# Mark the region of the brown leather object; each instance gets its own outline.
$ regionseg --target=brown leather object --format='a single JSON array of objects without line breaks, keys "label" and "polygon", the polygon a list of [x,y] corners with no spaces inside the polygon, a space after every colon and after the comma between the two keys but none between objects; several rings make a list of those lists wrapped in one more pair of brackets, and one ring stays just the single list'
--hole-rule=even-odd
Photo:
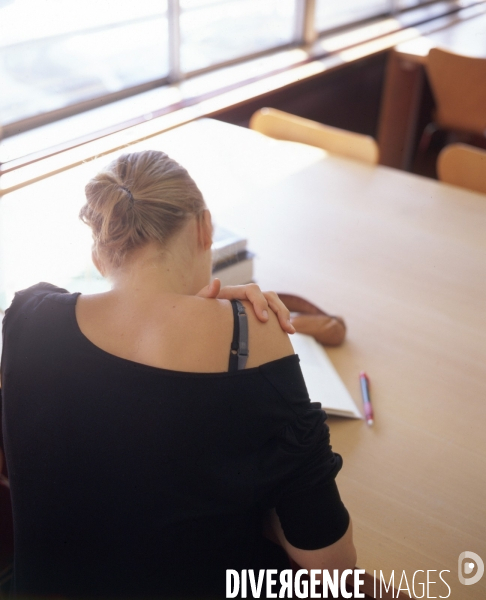
[{"label": "brown leather object", "polygon": [[341,317],[329,315],[325,312],[310,302],[300,297],[291,294],[279,293],[278,296],[289,310],[298,314],[292,318],[292,322],[297,332],[313,336],[319,342],[324,345],[331,346],[339,346],[344,340],[346,332],[346,326],[344,321]]}]

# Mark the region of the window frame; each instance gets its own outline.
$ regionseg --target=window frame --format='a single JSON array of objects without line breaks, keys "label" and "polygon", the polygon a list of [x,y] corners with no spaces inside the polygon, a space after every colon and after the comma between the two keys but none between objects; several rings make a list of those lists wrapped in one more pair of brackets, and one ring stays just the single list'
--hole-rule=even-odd
[{"label": "window frame", "polygon": [[26,117],[17,121],[5,124],[0,129],[0,140],[66,118],[88,111],[94,108],[131,97],[166,85],[173,84],[214,71],[294,48],[302,48],[309,49],[319,39],[379,18],[391,17],[401,13],[420,8],[426,5],[442,2],[444,0],[419,0],[420,4],[409,8],[399,9],[399,0],[388,0],[390,11],[383,15],[378,15],[322,31],[317,30],[315,20],[317,0],[295,0],[294,35],[290,42],[221,62],[193,71],[183,72],[181,68],[181,42],[180,19],[181,12],[179,0],[167,0],[169,72],[166,76],[120,90],[95,97],[36,115]]}]

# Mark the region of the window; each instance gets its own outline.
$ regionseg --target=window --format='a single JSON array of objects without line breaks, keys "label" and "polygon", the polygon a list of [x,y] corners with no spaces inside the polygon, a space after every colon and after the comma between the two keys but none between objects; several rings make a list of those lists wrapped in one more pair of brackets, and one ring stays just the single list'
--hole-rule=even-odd
[{"label": "window", "polygon": [[425,0],[275,0],[0,0],[0,121],[6,136],[118,99],[160,86],[218,66],[274,50],[311,41],[315,34],[419,4]]},{"label": "window", "polygon": [[292,43],[294,36],[294,26],[295,0],[180,0],[181,60],[181,71],[185,73],[198,70],[247,55],[251,55],[272,48]]},{"label": "window", "polygon": [[6,0],[0,1],[0,87],[2,91],[0,109],[2,123],[6,124],[87,100],[156,80],[162,81],[168,74],[168,55],[167,0],[118,0],[114,2],[103,0]]},{"label": "window", "polygon": [[343,0],[339,2],[327,0],[317,0],[316,11],[316,29],[321,32],[338,27],[379,15],[389,13],[393,7],[393,3],[388,0],[370,0],[366,1],[360,0]]}]

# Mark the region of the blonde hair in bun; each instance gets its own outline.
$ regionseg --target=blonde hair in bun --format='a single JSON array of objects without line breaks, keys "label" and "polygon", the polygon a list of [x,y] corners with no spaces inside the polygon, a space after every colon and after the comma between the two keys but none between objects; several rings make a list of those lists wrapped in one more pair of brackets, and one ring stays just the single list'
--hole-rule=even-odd
[{"label": "blonde hair in bun", "polygon": [[202,194],[186,170],[175,161],[162,152],[152,150],[121,155],[88,182],[85,188],[87,202],[82,208],[79,215],[82,221],[91,227],[94,241],[93,249],[97,256],[101,257],[115,267],[119,267],[123,262],[128,252],[151,241],[159,242],[163,247],[182,227],[192,215],[200,216],[206,207]]}]

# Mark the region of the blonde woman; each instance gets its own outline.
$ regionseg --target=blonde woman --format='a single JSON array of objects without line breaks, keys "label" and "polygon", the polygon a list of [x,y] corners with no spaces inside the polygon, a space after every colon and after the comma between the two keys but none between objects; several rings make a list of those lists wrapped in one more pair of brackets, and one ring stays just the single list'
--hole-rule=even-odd
[{"label": "blonde woman", "polygon": [[[304,568],[352,568],[356,560],[349,517],[334,483],[342,462],[331,450],[324,412],[308,398],[298,361],[285,331],[292,332],[288,312],[273,293],[264,298],[255,287],[229,288],[217,299],[218,285],[210,286],[212,225],[210,214],[197,187],[184,168],[161,152],[149,151],[120,156],[86,185],[86,204],[79,215],[93,230],[93,261],[113,285],[110,292],[85,297],[42,283],[17,294],[4,319],[4,347],[2,365],[4,436],[14,511],[15,547],[15,590],[17,594],[114,597],[225,596],[226,569],[287,568],[287,554]],[[269,542],[262,534],[264,520],[281,547]]]}]

